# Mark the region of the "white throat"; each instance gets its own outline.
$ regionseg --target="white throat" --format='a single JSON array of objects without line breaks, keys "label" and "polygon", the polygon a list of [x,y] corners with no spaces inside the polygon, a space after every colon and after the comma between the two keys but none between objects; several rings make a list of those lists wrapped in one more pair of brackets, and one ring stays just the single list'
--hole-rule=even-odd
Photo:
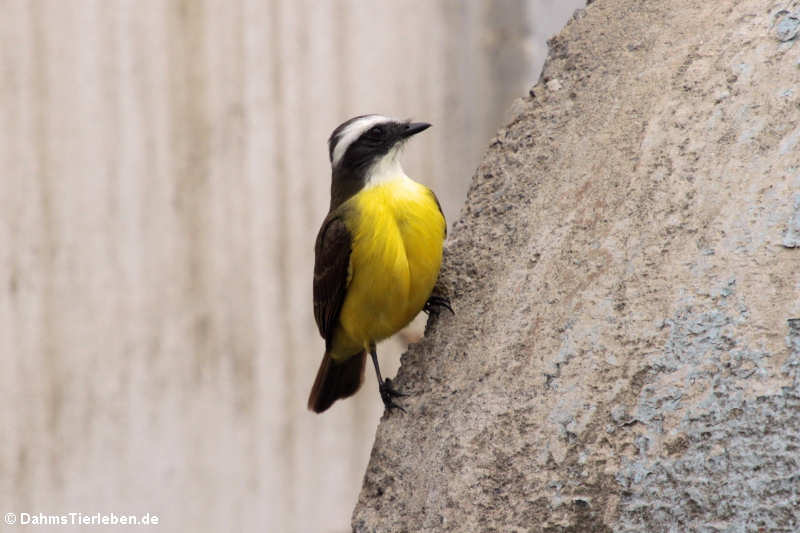
[{"label": "white throat", "polygon": [[384,184],[399,179],[410,179],[404,172],[398,158],[399,146],[394,146],[383,156],[372,164],[366,172],[366,179],[364,185],[364,189],[369,188]]}]

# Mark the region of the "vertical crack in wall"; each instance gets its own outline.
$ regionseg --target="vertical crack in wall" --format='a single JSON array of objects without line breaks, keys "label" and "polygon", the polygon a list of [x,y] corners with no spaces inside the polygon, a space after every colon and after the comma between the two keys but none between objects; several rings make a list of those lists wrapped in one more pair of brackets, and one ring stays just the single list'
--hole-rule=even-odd
[{"label": "vertical crack in wall", "polygon": [[[275,355],[279,358],[286,385],[282,401],[285,405],[284,413],[293,413],[294,391],[288,384],[296,383],[296,365],[294,359],[286,354],[295,354],[294,329],[291,320],[293,307],[291,287],[292,270],[290,261],[293,248],[292,242],[288,237],[293,234],[288,226],[290,220],[288,180],[284,179],[287,171],[285,130],[287,118],[285,108],[287,98],[284,93],[283,76],[284,33],[282,1],[276,0],[270,4],[270,29],[273,103],[276,110],[272,124],[274,147],[274,163],[277,179],[273,180],[276,197],[272,204],[276,206],[278,226],[276,233],[278,240],[277,248],[280,252],[276,257],[278,278],[276,282],[278,289],[278,314],[283,341],[282,346],[276,348]],[[282,493],[283,505],[281,506],[290,517],[296,514],[295,492],[293,471],[298,457],[294,456],[296,436],[293,421],[286,417],[281,426],[282,448],[285,452],[283,474],[278,477],[286,483]],[[292,529],[296,527],[296,521],[291,520],[287,523]]]},{"label": "vertical crack in wall", "polygon": [[50,441],[47,449],[49,457],[49,477],[56,486],[60,486],[64,481],[62,477],[60,439],[65,390],[65,384],[60,359],[59,347],[61,340],[57,325],[58,321],[56,314],[60,276],[58,260],[57,213],[52,196],[54,175],[51,166],[51,132],[48,122],[49,88],[50,80],[48,74],[48,34],[45,13],[46,9],[40,1],[33,5],[31,20],[35,46],[32,52],[36,109],[33,144],[36,148],[37,169],[36,174],[39,196],[39,208],[41,236],[38,248],[41,270],[39,279],[42,284],[40,345],[43,366],[41,370],[46,377],[46,415],[43,426],[50,435]]}]

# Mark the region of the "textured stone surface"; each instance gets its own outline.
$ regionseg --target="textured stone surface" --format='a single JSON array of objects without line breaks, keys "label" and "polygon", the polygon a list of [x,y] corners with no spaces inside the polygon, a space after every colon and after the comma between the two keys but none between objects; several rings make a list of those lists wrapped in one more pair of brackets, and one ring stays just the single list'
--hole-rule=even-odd
[{"label": "textured stone surface", "polygon": [[588,6],[554,39],[541,82],[513,106],[514,118],[497,134],[475,175],[468,200],[448,244],[443,275],[457,313],[431,321],[427,337],[404,354],[396,384],[411,395],[403,400],[408,413],[383,416],[353,522],[354,531],[800,531],[800,278],[798,207],[800,180],[800,43],[775,37],[776,18],[787,3],[602,0]]}]

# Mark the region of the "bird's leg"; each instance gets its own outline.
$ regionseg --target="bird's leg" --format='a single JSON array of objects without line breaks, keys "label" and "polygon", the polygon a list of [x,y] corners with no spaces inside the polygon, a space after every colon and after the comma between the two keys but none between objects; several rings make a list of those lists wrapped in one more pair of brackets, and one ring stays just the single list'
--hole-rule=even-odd
[{"label": "bird's leg", "polygon": [[394,402],[393,398],[406,395],[399,392],[392,387],[390,378],[383,379],[380,372],[375,343],[370,343],[370,353],[375,369],[381,398],[386,408],[390,411],[395,408],[405,412],[404,408]]},{"label": "bird's leg", "polygon": [[441,308],[445,308],[451,312],[454,316],[454,312],[451,306],[450,300],[447,297],[438,295],[431,295],[424,305],[422,311],[428,314],[434,313],[438,315]]}]

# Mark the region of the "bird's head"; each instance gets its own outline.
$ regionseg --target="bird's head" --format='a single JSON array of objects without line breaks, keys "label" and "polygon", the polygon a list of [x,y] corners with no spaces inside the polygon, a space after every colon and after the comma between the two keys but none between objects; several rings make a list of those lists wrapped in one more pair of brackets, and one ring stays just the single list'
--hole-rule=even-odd
[{"label": "bird's head", "polygon": [[371,114],[352,118],[339,125],[332,133],[328,142],[332,172],[331,197],[331,210],[362,189],[376,185],[395,178],[405,176],[397,158],[399,150],[408,138],[430,127],[428,123],[394,119],[386,116]]},{"label": "bird's head", "polygon": [[374,165],[384,158],[396,158],[397,152],[405,140],[431,126],[427,123],[393,119],[389,117],[374,114],[360,116],[350,119],[340,125],[334,130],[329,139],[329,153],[332,169],[345,168],[352,170],[366,169]]}]

